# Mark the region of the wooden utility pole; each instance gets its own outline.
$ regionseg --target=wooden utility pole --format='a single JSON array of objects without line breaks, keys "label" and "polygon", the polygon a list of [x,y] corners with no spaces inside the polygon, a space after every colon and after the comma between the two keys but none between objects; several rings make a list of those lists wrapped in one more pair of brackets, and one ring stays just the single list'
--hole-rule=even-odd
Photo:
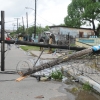
[{"label": "wooden utility pole", "polygon": [[26,17],[27,29],[27,35],[28,33],[28,13],[26,11]]},{"label": "wooden utility pole", "polygon": [[4,11],[1,11],[1,19],[0,23],[1,27],[1,71],[4,71],[5,69],[5,26],[4,22],[5,24],[4,18],[5,16]]},{"label": "wooden utility pole", "polygon": [[23,17],[22,17],[23,29],[23,34],[25,32],[24,23]]},{"label": "wooden utility pole", "polygon": [[14,18],[17,19],[17,34],[18,32],[18,25],[19,27],[18,22],[19,18]]},{"label": "wooden utility pole", "polygon": [[63,56],[52,61],[50,61],[46,63],[44,63],[40,65],[33,67],[33,69],[28,68],[26,69],[23,68],[23,70],[19,71],[19,74],[22,76],[26,76],[39,71],[44,69],[52,67],[66,61],[68,61],[72,59],[77,59],[75,58],[80,57],[86,54],[92,53],[93,52],[92,48],[88,48],[90,49],[85,49],[81,51],[79,51],[75,53],[68,56],[68,55]]},{"label": "wooden utility pole", "polygon": [[36,38],[36,0],[35,1],[35,16],[34,27],[34,38]]}]

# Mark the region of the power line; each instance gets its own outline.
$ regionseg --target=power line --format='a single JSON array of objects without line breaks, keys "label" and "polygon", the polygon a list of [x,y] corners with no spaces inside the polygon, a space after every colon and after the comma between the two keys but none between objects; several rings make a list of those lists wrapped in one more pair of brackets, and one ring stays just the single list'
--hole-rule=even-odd
[{"label": "power line", "polygon": [[4,22],[7,23],[14,22],[15,20],[11,21]]},{"label": "power line", "polygon": [[49,23],[53,24],[55,24],[48,21],[39,15],[38,16],[44,20]]},{"label": "power line", "polygon": [[[53,24],[55,23],[52,23],[49,21],[45,19],[38,14],[36,15],[38,16],[44,20],[49,23]],[[35,9],[28,7],[24,7],[27,9],[31,9],[35,11]]]}]

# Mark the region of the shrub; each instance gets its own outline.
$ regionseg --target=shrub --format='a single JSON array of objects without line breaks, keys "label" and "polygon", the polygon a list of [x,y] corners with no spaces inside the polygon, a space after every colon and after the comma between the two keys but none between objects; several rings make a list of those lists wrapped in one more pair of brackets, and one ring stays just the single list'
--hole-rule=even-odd
[{"label": "shrub", "polygon": [[61,80],[63,77],[62,72],[58,70],[54,71],[52,71],[51,76],[52,78],[56,80],[56,79]]}]

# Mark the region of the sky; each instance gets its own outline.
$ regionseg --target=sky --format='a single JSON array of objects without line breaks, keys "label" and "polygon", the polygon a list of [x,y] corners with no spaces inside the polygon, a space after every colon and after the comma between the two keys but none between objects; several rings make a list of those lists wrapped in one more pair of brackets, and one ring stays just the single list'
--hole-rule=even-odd
[{"label": "sky", "polygon": [[[4,11],[5,13],[5,29],[8,29],[13,30],[17,29],[17,19],[18,17],[18,21],[19,25],[23,25],[22,20],[22,16],[23,18],[25,27],[27,25],[26,16],[26,11],[28,14],[28,25],[29,27],[34,25],[35,13],[34,8],[35,10],[35,0],[0,0],[0,15],[1,15],[1,11]],[[67,8],[68,6],[71,2],[71,0],[36,0],[37,2],[36,1],[37,6],[36,13],[37,11],[36,21],[36,25],[39,26],[45,27],[47,25],[49,26],[62,24],[64,23],[64,19],[67,15]],[[27,7],[28,9],[25,8]],[[0,17],[1,20],[1,16]]]}]

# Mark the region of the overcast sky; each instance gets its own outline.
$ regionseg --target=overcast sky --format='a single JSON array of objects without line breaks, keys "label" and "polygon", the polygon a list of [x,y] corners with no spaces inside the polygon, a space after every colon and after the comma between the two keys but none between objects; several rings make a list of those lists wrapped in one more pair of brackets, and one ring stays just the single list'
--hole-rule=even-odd
[{"label": "overcast sky", "polygon": [[[35,15],[34,10],[31,10],[34,9],[35,9],[35,0],[0,0],[0,10],[5,11],[5,29],[14,29],[12,28],[16,29],[17,26],[14,27],[14,25],[17,25],[17,21],[16,18],[19,18],[18,22],[19,22],[21,26],[22,24],[22,16],[24,20],[24,22],[25,26],[26,24],[26,11],[28,14],[28,18],[29,24],[28,22],[29,26],[30,26],[34,25],[34,21]],[[64,17],[68,16],[67,15],[67,8],[68,6],[71,2],[71,0],[37,0],[37,20],[36,22],[38,26],[40,25],[44,27],[47,25],[51,26],[52,25],[56,25],[63,24],[64,22]],[[27,9],[24,7],[26,7],[33,8],[31,9]]]}]

